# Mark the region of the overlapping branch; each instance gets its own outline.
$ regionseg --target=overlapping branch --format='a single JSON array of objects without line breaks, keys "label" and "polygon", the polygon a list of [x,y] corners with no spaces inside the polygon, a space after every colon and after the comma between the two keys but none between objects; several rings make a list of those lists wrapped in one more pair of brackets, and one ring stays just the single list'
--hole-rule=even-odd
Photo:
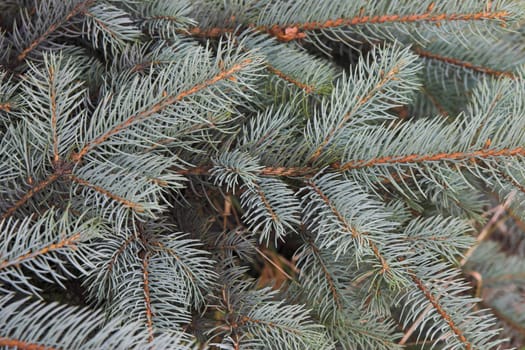
[{"label": "overlapping branch", "polygon": [[414,52],[424,59],[436,60],[442,62],[463,68],[474,72],[481,73],[497,77],[504,77],[514,79],[515,75],[511,72],[498,70],[483,66],[473,64],[473,63],[452,57],[445,56],[431,52],[418,48],[414,48]]},{"label": "overlapping branch", "polygon": [[95,0],[84,0],[75,6],[62,18],[58,21],[49,26],[47,30],[42,34],[31,42],[28,46],[21,51],[16,58],[17,62],[21,62],[39,45],[44,41],[53,33],[59,29],[62,25],[66,23],[74,17],[79,14],[83,13],[87,7],[94,3]]},{"label": "overlapping branch", "polygon": [[138,213],[141,213],[145,211],[142,205],[129,200],[111,192],[105,189],[100,186],[93,184],[83,179],[73,175],[70,175],[69,178],[70,180],[79,184],[87,187],[108,197],[124,206],[129,208],[133,210]]},{"label": "overlapping branch", "polygon": [[69,237],[63,239],[56,243],[53,243],[40,249],[36,251],[31,251],[17,257],[13,260],[9,260],[0,261],[0,270],[9,267],[18,265],[24,263],[24,261],[30,260],[50,253],[64,248],[76,249],[78,241],[82,236],[78,233],[77,233]]},{"label": "overlapping branch", "polygon": [[494,149],[484,149],[468,152],[458,152],[429,154],[414,154],[402,156],[387,156],[375,158],[367,160],[355,160],[344,163],[336,168],[340,171],[344,171],[383,165],[404,164],[412,164],[425,162],[450,161],[458,161],[472,159],[483,159],[499,157],[525,156],[525,149],[522,147],[518,147],[514,148]]},{"label": "overlapping branch", "polygon": [[114,135],[129,127],[137,121],[145,119],[154,115],[162,111],[168,107],[182,100],[187,97],[215,84],[219,81],[232,78],[234,74],[240,71],[251,63],[253,59],[247,58],[228,69],[222,71],[210,79],[202,83],[195,85],[191,88],[181,92],[175,96],[168,96],[163,99],[142,112],[132,115],[124,121],[118,124],[103,134],[84,145],[80,151],[72,155],[72,161],[79,163],[87,153],[101,144]]},{"label": "overlapping branch", "polygon": [[[307,32],[312,31],[340,27],[346,26],[348,27],[369,24],[400,23],[417,23],[422,22],[439,24],[440,23],[456,21],[471,21],[498,20],[505,23],[511,14],[507,11],[481,11],[470,13],[417,13],[405,15],[390,14],[370,16],[362,14],[349,18],[342,18],[330,19],[320,23],[316,21],[281,25],[260,26],[252,23],[246,26],[260,32],[265,32],[285,42],[306,38]],[[228,33],[234,33],[236,29],[218,27],[205,29],[197,27],[193,27],[187,31],[188,34],[199,37],[218,37]]]}]

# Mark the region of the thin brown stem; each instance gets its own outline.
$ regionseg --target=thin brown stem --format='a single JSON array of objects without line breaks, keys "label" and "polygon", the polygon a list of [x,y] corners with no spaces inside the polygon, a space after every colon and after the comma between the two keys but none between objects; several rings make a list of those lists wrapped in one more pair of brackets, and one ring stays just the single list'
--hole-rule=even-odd
[{"label": "thin brown stem", "polygon": [[24,195],[9,208],[0,216],[0,221],[9,217],[17,210],[21,207],[31,198],[36,194],[59,179],[63,174],[58,172],[54,172],[45,179],[29,189]]},{"label": "thin brown stem", "polygon": [[[456,13],[432,13],[430,8],[426,13],[417,13],[405,15],[391,14],[371,16],[367,16],[362,13],[356,16],[349,18],[344,18],[330,19],[323,22],[314,21],[310,22],[296,23],[284,25],[258,26],[254,24],[248,24],[246,27],[262,32],[266,32],[285,42],[302,39],[306,37],[306,32],[310,31],[326,29],[346,26],[349,27],[360,25],[373,24],[398,23],[433,23],[438,24],[456,21],[472,21],[495,20],[505,23],[511,15],[508,11],[500,11],[494,12],[489,9],[478,12],[458,14]],[[204,29],[196,27],[186,31],[189,35],[201,37],[218,37],[228,33],[235,33],[235,28],[219,27]]]},{"label": "thin brown stem", "polygon": [[323,259],[320,254],[319,250],[312,241],[307,241],[314,255],[321,266],[324,275],[329,287],[330,292],[336,304],[338,310],[342,310],[343,306],[339,292],[331,275]]},{"label": "thin brown stem", "polygon": [[283,72],[268,64],[267,63],[266,68],[267,70],[274,74],[278,77],[285,81],[290,83],[298,87],[303,90],[308,94],[312,94],[316,90],[314,86],[303,83],[300,81],[291,77]]},{"label": "thin brown stem", "polygon": [[21,340],[2,337],[0,337],[0,347],[13,348],[13,349],[24,350],[60,350],[57,348],[51,347],[33,343],[26,342]]},{"label": "thin brown stem", "polygon": [[41,35],[30,43],[28,47],[21,51],[19,55],[16,58],[17,62],[20,62],[24,60],[30,52],[31,52],[47,38],[65,23],[75,16],[83,12],[87,6],[94,2],[94,0],[85,0],[77,5],[59,21],[50,25],[48,29]]},{"label": "thin brown stem", "polygon": [[493,227],[499,219],[505,212],[512,202],[517,192],[516,190],[512,191],[504,203],[498,205],[496,210],[494,214],[489,221],[483,228],[479,234],[476,239],[476,243],[467,250],[463,255],[463,257],[460,263],[460,266],[464,266],[468,260],[472,255],[479,245],[489,237],[492,231]]},{"label": "thin brown stem", "polygon": [[463,332],[457,325],[449,314],[444,309],[439,302],[437,298],[435,298],[431,292],[424,284],[415,274],[411,274],[411,278],[424,295],[425,297],[448,325],[453,332],[457,337],[459,341],[464,344],[466,350],[470,350],[473,349],[473,345],[468,341]]},{"label": "thin brown stem", "polygon": [[[261,170],[259,174],[265,176],[274,176],[297,177],[310,177],[316,174],[319,170],[319,169],[308,167],[266,167]],[[210,171],[213,166],[207,165],[201,165],[203,166],[192,167],[187,169],[173,168],[173,170],[182,175],[190,175],[194,176],[205,175],[203,176],[210,175]]]},{"label": "thin brown stem", "polygon": [[146,315],[146,324],[148,332],[148,342],[152,342],[154,338],[153,327],[153,314],[151,306],[151,302],[149,284],[149,273],[148,269],[149,261],[149,253],[146,251],[142,251],[141,257],[142,261],[143,275],[143,290],[145,307]]},{"label": "thin brown stem", "polygon": [[314,21],[310,22],[291,24],[284,26],[275,25],[266,30],[271,34],[284,41],[289,41],[304,38],[306,31],[318,30],[344,26],[352,26],[368,24],[397,23],[420,23],[424,22],[431,23],[439,23],[457,21],[499,20],[505,22],[510,15],[510,13],[506,11],[493,12],[485,11],[461,14],[448,13],[434,14],[430,12],[420,14],[400,15],[395,14],[389,15],[381,15],[371,16],[361,15],[350,18],[340,18],[323,22],[318,22]]},{"label": "thin brown stem", "polygon": [[142,205],[129,200],[111,192],[99,186],[92,184],[85,180],[71,174],[69,177],[71,181],[75,182],[79,184],[90,188],[97,192],[98,192],[118,202],[124,206],[130,208],[136,212],[141,213],[145,211]]},{"label": "thin brown stem", "polygon": [[403,156],[387,156],[365,160],[358,160],[350,161],[339,166],[338,170],[343,171],[363,168],[381,165],[406,164],[410,164],[435,161],[455,161],[460,160],[480,158],[482,159],[496,157],[525,156],[525,148],[521,147],[515,147],[517,148],[491,149],[483,149],[475,151],[466,152],[441,153],[428,155],[420,154],[414,154]]},{"label": "thin brown stem", "polygon": [[67,247],[71,249],[76,249],[76,245],[81,236],[79,233],[77,233],[56,243],[51,244],[40,249],[36,251],[30,251],[17,257],[13,260],[5,260],[0,262],[0,270],[9,267],[13,266],[17,266],[27,260],[30,260],[40,256],[48,254],[51,252]]},{"label": "thin brown stem", "polygon": [[114,254],[109,262],[107,267],[108,271],[112,271],[114,265],[119,256],[124,253],[125,250],[129,244],[130,244],[137,239],[137,237],[133,235],[132,235],[122,243],[118,249]]},{"label": "thin brown stem", "polygon": [[425,51],[419,48],[415,48],[414,52],[423,58],[443,62],[452,65],[457,66],[464,69],[497,77],[505,77],[513,79],[516,77],[512,72],[505,71],[501,71],[478,65],[476,65],[470,62],[457,59],[450,57],[444,56],[427,51]]},{"label": "thin brown stem", "polygon": [[[307,183],[320,197],[323,201],[330,209],[337,219],[343,226],[346,231],[351,234],[354,239],[361,239],[368,233],[364,232],[359,232],[356,228],[352,226],[333,204],[330,200],[322,191],[322,190],[311,181]],[[371,249],[374,255],[378,260],[381,264],[382,268],[381,272],[382,274],[390,270],[390,266],[384,257],[379,250],[378,246],[372,241],[366,238],[366,242]]]}]

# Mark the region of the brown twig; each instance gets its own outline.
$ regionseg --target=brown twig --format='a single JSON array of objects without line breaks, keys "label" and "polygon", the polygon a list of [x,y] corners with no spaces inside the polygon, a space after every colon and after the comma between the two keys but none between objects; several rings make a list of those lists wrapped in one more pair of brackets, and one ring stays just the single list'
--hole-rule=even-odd
[{"label": "brown twig", "polygon": [[468,260],[472,255],[479,245],[489,237],[492,232],[492,227],[499,219],[510,205],[517,193],[517,190],[513,190],[506,199],[504,203],[498,205],[496,210],[494,214],[489,221],[483,228],[480,232],[476,239],[476,243],[467,250],[463,255],[463,257],[460,263],[460,266],[464,266]]},{"label": "brown twig", "polygon": [[16,339],[12,339],[3,337],[0,337],[0,347],[15,348],[21,350],[60,350],[57,348],[51,347],[33,343],[31,343]]},{"label": "brown twig", "polygon": [[500,71],[486,67],[474,64],[470,62],[461,60],[451,57],[444,56],[427,51],[425,51],[419,48],[415,48],[414,52],[423,58],[442,62],[476,72],[485,74],[497,77],[506,77],[511,79],[515,79],[516,77],[512,72],[504,71]]},{"label": "brown twig", "polygon": [[517,148],[491,149],[484,149],[468,152],[458,152],[448,153],[430,154],[426,155],[422,154],[414,154],[403,156],[387,156],[364,160],[356,160],[345,163],[338,167],[338,170],[343,171],[370,167],[380,165],[386,165],[407,163],[417,163],[435,161],[449,161],[482,158],[500,157],[507,156],[525,156],[525,148],[521,147],[515,147]]}]

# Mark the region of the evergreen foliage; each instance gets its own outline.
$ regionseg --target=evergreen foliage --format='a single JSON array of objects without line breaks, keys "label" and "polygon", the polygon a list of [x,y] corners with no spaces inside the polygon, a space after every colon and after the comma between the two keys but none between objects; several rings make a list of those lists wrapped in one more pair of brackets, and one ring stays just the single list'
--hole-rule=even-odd
[{"label": "evergreen foliage", "polygon": [[0,349],[451,349],[508,349],[524,338],[525,210],[525,4],[521,0],[323,1],[298,0],[3,0],[0,9]]}]

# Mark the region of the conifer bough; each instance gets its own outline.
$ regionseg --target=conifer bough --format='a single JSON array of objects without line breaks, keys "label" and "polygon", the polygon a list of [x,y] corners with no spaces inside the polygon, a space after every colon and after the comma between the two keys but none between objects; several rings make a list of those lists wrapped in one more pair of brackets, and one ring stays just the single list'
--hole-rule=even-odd
[{"label": "conifer bough", "polygon": [[[524,246],[525,163],[524,4],[521,0],[412,1],[164,0],[9,0],[0,2],[0,349],[443,349],[501,349],[513,347],[508,335],[525,334],[525,319],[515,301],[525,273],[525,250],[504,253],[505,241],[489,239],[492,226],[504,212],[513,217],[515,246]],[[496,214],[483,229],[490,205],[500,202]],[[504,289],[505,295],[491,299],[490,294]]]}]

